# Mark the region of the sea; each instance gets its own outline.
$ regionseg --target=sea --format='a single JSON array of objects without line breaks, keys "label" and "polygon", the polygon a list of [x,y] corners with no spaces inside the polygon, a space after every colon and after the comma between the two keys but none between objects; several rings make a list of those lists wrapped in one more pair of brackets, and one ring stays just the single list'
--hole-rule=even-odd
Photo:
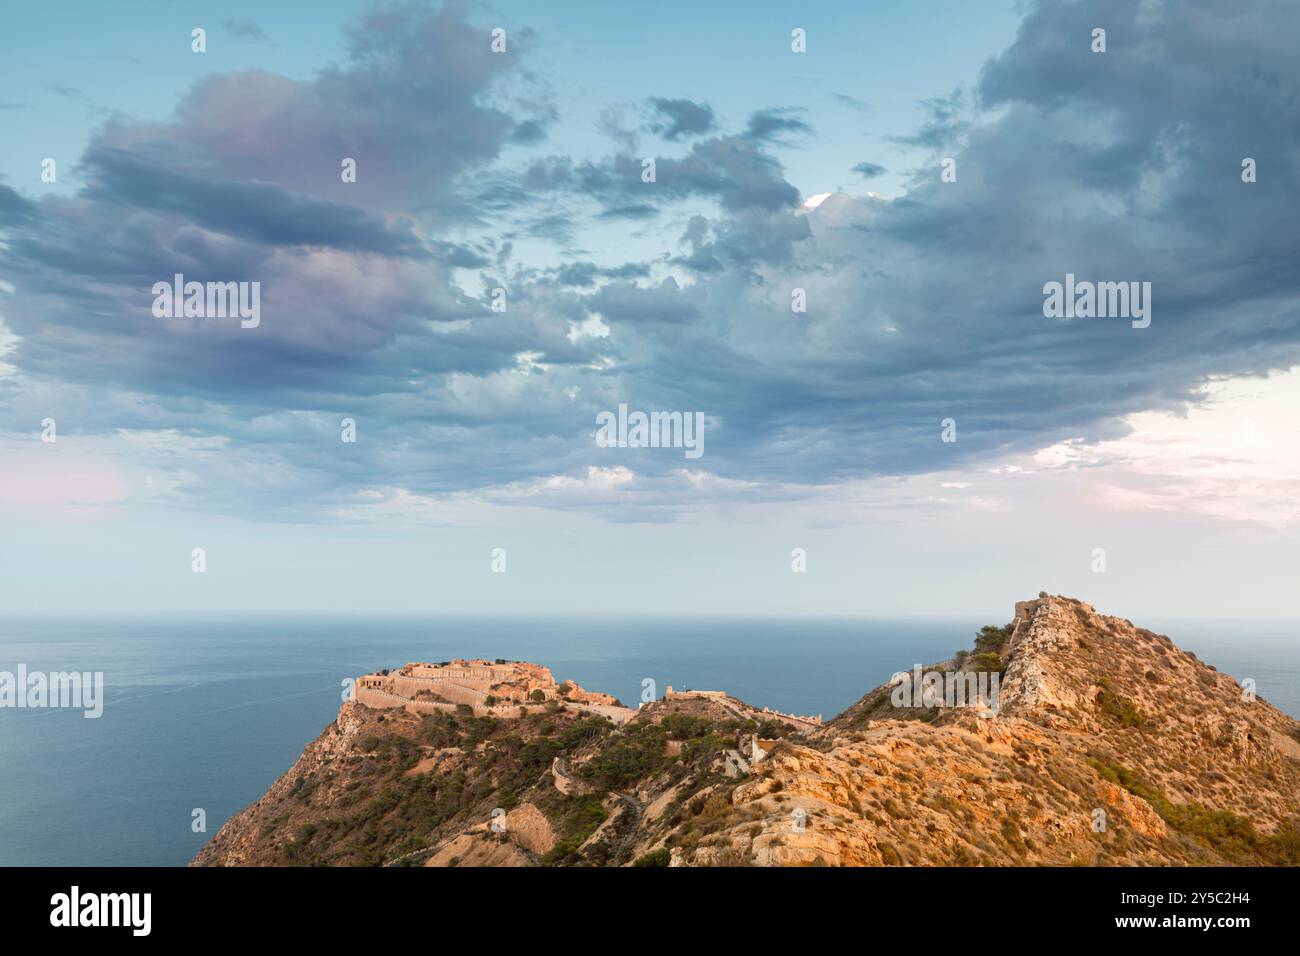
[{"label": "sea", "polygon": [[[87,720],[79,710],[0,708],[0,866],[183,866],[229,817],[261,796],[336,716],[348,678],[411,661],[477,657],[534,661],[588,689],[611,692],[631,707],[667,687],[724,690],[756,706],[830,718],[894,673],[968,647],[982,620],[953,618],[927,620],[435,618],[216,615],[112,620],[41,617],[0,619],[0,672],[104,672],[103,716]],[[1143,621],[1227,674],[1254,679],[1260,696],[1300,718],[1300,622]]]}]

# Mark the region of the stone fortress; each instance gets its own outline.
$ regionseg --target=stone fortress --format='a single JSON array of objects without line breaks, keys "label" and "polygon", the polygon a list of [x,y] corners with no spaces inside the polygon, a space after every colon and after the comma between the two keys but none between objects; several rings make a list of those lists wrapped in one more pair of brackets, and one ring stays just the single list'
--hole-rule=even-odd
[{"label": "stone fortress", "polygon": [[601,714],[620,724],[631,718],[636,710],[624,707],[612,695],[585,690],[572,681],[556,682],[549,668],[533,663],[501,660],[456,659],[437,663],[409,663],[397,670],[384,670],[359,677],[355,682],[354,700],[371,708],[402,708],[413,714],[430,714],[469,706],[476,716],[521,717],[521,708],[557,700],[578,709]]},{"label": "stone fortress", "polygon": [[704,690],[675,690],[671,684],[665,688],[665,700],[677,700],[706,699],[715,701],[726,709],[736,711],[735,716],[740,719],[770,719],[793,725],[799,730],[810,730],[820,726],[823,720],[821,713],[814,716],[788,714],[765,706],[760,711],[731,697],[724,691]]},{"label": "stone fortress", "polygon": [[[603,715],[617,724],[624,724],[637,713],[609,694],[585,690],[573,681],[557,682],[549,668],[529,662],[477,659],[458,659],[442,662],[409,663],[396,670],[381,670],[355,679],[354,700],[374,709],[401,708],[412,714],[431,714],[469,707],[475,715],[511,718],[522,716],[530,705],[536,706],[555,701],[585,712]],[[819,727],[823,717],[786,714],[766,707],[759,710],[721,691],[677,690],[668,685],[663,700],[673,702],[708,700],[739,720],[775,720],[804,731]]]}]

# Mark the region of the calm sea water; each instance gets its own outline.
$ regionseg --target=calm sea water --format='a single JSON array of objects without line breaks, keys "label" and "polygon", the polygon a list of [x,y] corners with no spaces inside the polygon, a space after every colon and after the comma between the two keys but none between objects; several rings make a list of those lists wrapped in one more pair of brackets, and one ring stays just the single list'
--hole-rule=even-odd
[{"label": "calm sea water", "polygon": [[[344,678],[409,661],[481,656],[537,661],[591,689],[608,691],[635,707],[645,677],[664,685],[726,690],[755,705],[831,717],[899,669],[943,658],[969,642],[981,620],[889,621],[726,620],[322,619],[282,616],[103,622],[38,620],[0,620],[0,671],[15,672],[21,662],[31,671],[104,671],[106,708],[101,719],[84,719],[79,711],[0,709],[0,865],[183,865],[228,817],[259,797],[336,715]],[[1300,715],[1300,625],[1167,622],[1152,626],[1232,676],[1254,678],[1262,695],[1293,715]],[[191,832],[194,808],[207,811],[207,833]]]}]

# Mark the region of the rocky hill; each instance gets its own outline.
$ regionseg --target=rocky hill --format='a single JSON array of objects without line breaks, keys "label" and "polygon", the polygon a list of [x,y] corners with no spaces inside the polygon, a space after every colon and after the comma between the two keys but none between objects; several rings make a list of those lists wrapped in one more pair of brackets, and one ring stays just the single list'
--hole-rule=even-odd
[{"label": "rocky hill", "polygon": [[1300,864],[1300,725],[1237,682],[1158,635],[1070,598],[1042,595],[1018,605],[1008,626],[982,628],[972,649],[918,672],[904,671],[821,727],[764,713],[728,696],[674,694],[644,706],[623,726],[557,699],[508,720],[465,712],[422,714],[350,703],[265,796],[226,823],[194,860],[195,865],[1292,865]]}]

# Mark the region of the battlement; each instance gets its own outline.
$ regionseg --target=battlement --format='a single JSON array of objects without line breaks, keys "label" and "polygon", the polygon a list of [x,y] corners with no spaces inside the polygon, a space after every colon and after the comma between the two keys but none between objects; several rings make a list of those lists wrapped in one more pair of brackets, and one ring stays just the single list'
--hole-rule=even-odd
[{"label": "battlement", "polygon": [[820,726],[823,721],[823,714],[813,715],[800,715],[790,714],[766,707],[763,707],[761,713],[766,716],[769,716],[774,719],[785,721],[793,721],[811,726]]},{"label": "battlement", "polygon": [[822,725],[822,714],[813,716],[789,714],[766,707],[759,710],[741,702],[733,700],[725,691],[688,689],[680,691],[674,689],[673,685],[666,685],[664,697],[665,701],[698,700],[711,700],[719,702],[727,709],[735,712],[737,716],[755,719],[765,718],[790,723],[794,723],[802,727],[813,728]]},{"label": "battlement", "polygon": [[672,685],[667,685],[665,689],[665,699],[724,699],[728,696],[725,691],[715,690],[698,690],[688,689],[680,691],[675,690]]},{"label": "battlement", "polygon": [[604,714],[621,724],[635,712],[622,707],[612,695],[585,690],[572,681],[557,683],[548,667],[527,662],[477,659],[455,659],[450,661],[409,663],[395,670],[383,670],[356,678],[354,699],[367,706],[378,708],[402,707],[412,713],[431,713],[469,706],[476,715],[518,717],[521,707],[559,701]]}]

